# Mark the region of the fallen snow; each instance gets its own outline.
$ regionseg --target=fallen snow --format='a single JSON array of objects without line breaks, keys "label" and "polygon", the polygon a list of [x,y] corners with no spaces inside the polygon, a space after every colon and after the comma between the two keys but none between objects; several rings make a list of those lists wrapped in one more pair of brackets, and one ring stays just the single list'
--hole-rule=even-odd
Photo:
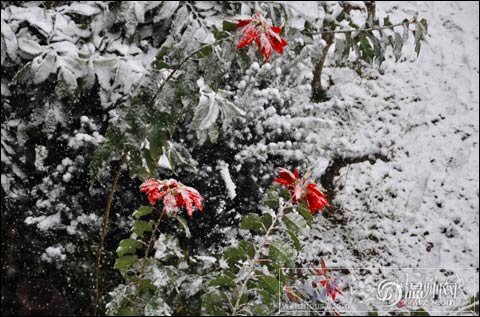
[{"label": "fallen snow", "polygon": [[[396,21],[417,12],[429,21],[429,35],[417,61],[411,42],[402,52],[406,57],[398,64],[388,59],[383,66],[386,73],[369,78],[361,77],[352,69],[326,67],[325,79],[331,76],[335,85],[329,88],[333,98],[326,103],[307,105],[324,123],[325,129],[314,131],[307,135],[317,144],[303,149],[307,159],[315,163],[319,156],[328,157],[335,150],[345,148],[345,153],[366,153],[386,149],[392,154],[390,162],[377,161],[373,166],[367,162],[343,168],[336,182],[338,192],[334,203],[341,206],[342,223],[334,224],[319,218],[305,253],[305,260],[318,259],[321,255],[334,265],[356,268],[363,267],[478,268],[479,264],[479,75],[479,4],[472,2],[377,2],[378,15],[390,14],[391,20]],[[314,164],[314,175],[322,175],[326,164]],[[346,126],[336,124],[339,114]]]}]

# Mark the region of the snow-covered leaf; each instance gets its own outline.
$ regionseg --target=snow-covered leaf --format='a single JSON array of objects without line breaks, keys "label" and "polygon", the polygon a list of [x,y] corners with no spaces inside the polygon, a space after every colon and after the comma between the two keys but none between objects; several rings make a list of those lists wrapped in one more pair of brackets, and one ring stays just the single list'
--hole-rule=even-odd
[{"label": "snow-covered leaf", "polygon": [[101,12],[101,9],[96,6],[95,7],[93,2],[91,2],[91,5],[86,3],[82,3],[74,2],[63,10],[66,13],[70,13],[77,14],[85,16],[91,16],[97,14]]},{"label": "snow-covered leaf", "polygon": [[160,9],[159,8],[159,12],[154,18],[154,22],[157,22],[165,19],[170,18],[177,9],[179,5],[179,1],[162,1],[162,5]]},{"label": "snow-covered leaf", "polygon": [[20,38],[18,41],[18,45],[19,49],[26,53],[30,54],[28,55],[36,56],[42,53],[43,51],[42,47],[36,42],[32,40],[24,38]]},{"label": "snow-covered leaf", "polygon": [[14,6],[9,6],[7,10],[9,10],[12,21],[13,20],[27,21],[31,25],[37,28],[45,36],[51,33],[53,29],[53,25],[52,14],[46,10],[39,7],[30,7],[26,8]]}]

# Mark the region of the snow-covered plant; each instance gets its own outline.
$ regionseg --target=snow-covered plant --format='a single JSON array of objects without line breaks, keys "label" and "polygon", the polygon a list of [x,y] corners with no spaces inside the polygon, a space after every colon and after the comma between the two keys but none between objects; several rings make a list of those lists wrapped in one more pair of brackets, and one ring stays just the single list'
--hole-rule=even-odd
[{"label": "snow-covered plant", "polygon": [[[121,272],[126,282],[116,288],[111,294],[112,300],[107,305],[108,314],[156,314],[189,313],[245,315],[267,315],[277,311],[278,291],[286,286],[286,277],[279,273],[281,267],[294,267],[296,263],[295,254],[303,249],[299,237],[304,235],[312,223],[314,214],[323,210],[328,204],[322,191],[318,189],[316,184],[308,181],[308,174],[299,180],[298,171],[292,172],[282,168],[274,182],[279,184],[272,187],[263,201],[263,214],[251,213],[244,216],[240,223],[240,231],[246,238],[239,241],[237,245],[226,248],[221,257],[191,255],[181,248],[179,232],[184,230],[186,239],[191,238],[186,220],[180,216],[180,208],[184,208],[189,216],[193,219],[193,207],[203,211],[203,198],[196,190],[172,179],[160,181],[153,179],[148,180],[141,185],[140,191],[145,192],[151,206],[142,206],[133,213],[132,236],[119,242],[115,267]],[[180,230],[175,229],[171,220],[177,222]],[[199,302],[201,297],[201,307],[191,303]],[[185,301],[189,301],[189,307],[185,308]],[[161,210],[156,207],[161,200]]]},{"label": "snow-covered plant", "polygon": [[[385,61],[388,47],[392,51],[396,61],[400,60],[404,43],[409,39],[409,33],[413,33],[416,54],[420,54],[421,41],[425,39],[427,32],[427,21],[416,16],[410,19],[405,19],[399,23],[393,23],[388,16],[379,18],[376,14],[376,1],[342,2],[323,1],[322,5],[324,16],[321,23],[314,24],[306,23],[302,32],[314,42],[321,38],[322,46],[319,56],[313,56],[316,60],[313,79],[311,83],[312,89],[312,100],[317,102],[326,99],[326,88],[322,83],[322,72],[330,48],[334,46],[334,63],[339,66],[346,64],[353,53],[358,61],[379,66]],[[397,31],[400,27],[403,31]]]},{"label": "snow-covered plant", "polygon": [[[116,251],[118,256],[114,267],[120,271],[125,280],[125,284],[120,285],[112,293],[113,300],[106,306],[108,314],[149,315],[169,315],[176,311],[175,306],[179,306],[185,299],[196,294],[201,289],[201,276],[199,281],[192,280],[195,276],[193,263],[211,261],[210,258],[191,257],[181,248],[178,233],[172,224],[176,223],[187,239],[191,238],[187,222],[180,214],[182,207],[190,218],[193,218],[193,207],[202,212],[203,208],[203,197],[193,188],[185,185],[173,179],[163,180],[149,179],[140,186],[140,191],[145,193],[151,206],[142,206],[133,213],[132,233],[130,238],[121,240]],[[136,254],[142,254],[141,258]],[[161,209],[156,207],[162,205]]]}]

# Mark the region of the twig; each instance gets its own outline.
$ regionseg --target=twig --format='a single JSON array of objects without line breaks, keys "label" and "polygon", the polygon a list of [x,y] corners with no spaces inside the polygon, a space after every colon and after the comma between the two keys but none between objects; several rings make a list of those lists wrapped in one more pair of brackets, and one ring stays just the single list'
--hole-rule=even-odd
[{"label": "twig", "polygon": [[113,196],[118,182],[121,171],[122,166],[126,161],[127,157],[124,153],[120,160],[119,166],[117,168],[112,185],[104,211],[103,224],[102,232],[101,232],[99,244],[97,251],[96,263],[95,274],[95,297],[93,309],[93,316],[97,316],[97,313],[100,296],[99,279],[101,264],[102,255],[104,244],[105,238],[108,231],[109,218],[110,214],[111,205],[113,200]]}]

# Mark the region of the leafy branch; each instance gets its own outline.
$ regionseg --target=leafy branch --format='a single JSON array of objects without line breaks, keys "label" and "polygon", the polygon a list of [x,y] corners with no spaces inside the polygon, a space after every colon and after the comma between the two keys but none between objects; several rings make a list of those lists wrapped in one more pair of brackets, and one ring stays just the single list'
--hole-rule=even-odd
[{"label": "leafy branch", "polygon": [[[321,55],[315,65],[311,84],[312,90],[312,101],[320,102],[326,99],[326,90],[322,84],[321,79],[327,55],[331,46],[335,43],[335,56],[337,62],[344,63],[348,58],[352,50],[356,53],[357,57],[369,63],[376,62],[379,66],[385,59],[386,46],[391,46],[397,62],[400,58],[404,43],[408,38],[408,32],[411,31],[415,39],[415,50],[418,56],[420,49],[421,41],[424,40],[427,33],[427,21],[424,19],[419,20],[415,17],[409,20],[405,20],[400,23],[392,24],[388,17],[384,18],[382,27],[379,19],[373,19],[374,13],[369,12],[369,18],[372,22],[373,26],[362,28],[343,29],[335,30],[336,22],[333,22],[326,26],[333,29],[325,29],[319,32],[312,31],[309,27],[304,32],[309,36],[318,35],[322,35],[325,42]],[[403,35],[395,32],[393,36],[384,34],[383,30],[393,30],[398,27],[404,27]],[[345,34],[345,39],[336,38],[334,34]],[[339,14],[339,19],[347,19],[348,14]],[[410,24],[415,24],[415,30],[408,29]],[[375,34],[374,31],[379,31],[379,35]]]},{"label": "leafy branch", "polygon": [[[104,211],[103,224],[102,230],[100,234],[100,240],[97,252],[97,256],[95,272],[95,292],[93,314],[95,317],[97,314],[100,296],[99,282],[99,278],[101,265],[101,261],[105,238],[108,231],[109,219],[110,211],[113,198],[119,178],[121,167],[127,161],[128,155],[128,151],[124,151],[120,160],[120,164],[115,173],[114,179],[107,201]],[[195,50],[186,57],[176,66],[173,69],[168,76],[162,83],[152,97],[150,102],[153,102],[158,96],[167,83],[172,79],[177,71],[181,69],[184,64],[185,64],[195,56],[200,53],[205,53],[205,50],[212,47],[233,36],[231,35],[217,40],[212,43],[204,45]],[[157,151],[156,159],[150,158],[148,161],[156,163],[163,152],[163,150]],[[147,257],[151,248],[152,240],[155,234],[152,234],[152,238],[149,242],[146,254]],[[96,154],[102,153],[104,149],[99,149]],[[93,165],[98,165],[94,157]],[[114,142],[116,147],[121,145],[121,144]],[[121,140],[126,140],[122,136]],[[154,137],[159,136],[156,133]],[[95,176],[97,175],[98,171],[96,171]]]}]

